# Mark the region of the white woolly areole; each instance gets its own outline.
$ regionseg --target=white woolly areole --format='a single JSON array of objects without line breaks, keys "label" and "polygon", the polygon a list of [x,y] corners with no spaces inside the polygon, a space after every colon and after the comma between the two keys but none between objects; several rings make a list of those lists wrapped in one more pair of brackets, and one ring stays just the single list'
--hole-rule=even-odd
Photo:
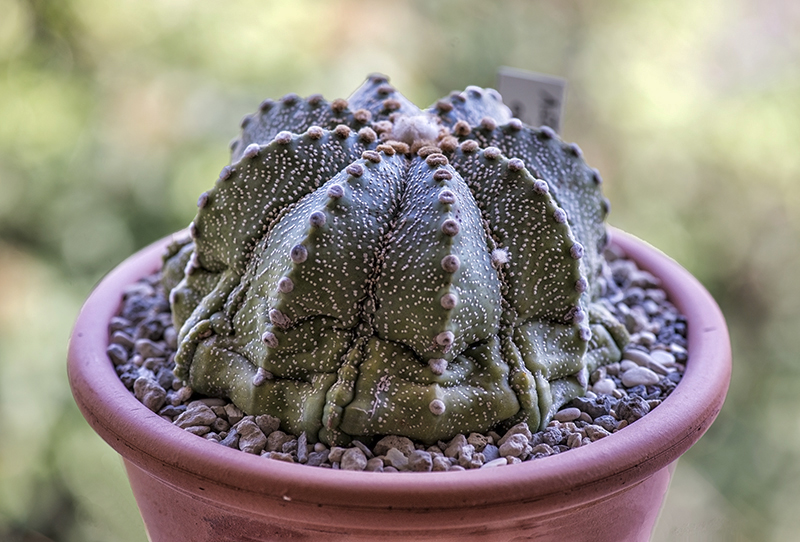
[{"label": "white woolly areole", "polygon": [[499,267],[509,262],[510,258],[509,253],[507,248],[500,248],[492,251],[491,256],[491,261],[495,267]]},{"label": "white woolly areole", "polygon": [[439,127],[435,120],[430,115],[417,115],[415,116],[402,116],[396,120],[392,127],[391,138],[405,143],[411,145],[418,141],[436,141],[439,131]]}]

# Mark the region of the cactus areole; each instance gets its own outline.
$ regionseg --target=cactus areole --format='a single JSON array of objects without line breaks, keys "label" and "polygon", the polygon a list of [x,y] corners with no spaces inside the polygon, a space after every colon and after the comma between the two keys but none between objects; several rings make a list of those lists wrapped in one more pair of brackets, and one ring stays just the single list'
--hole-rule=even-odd
[{"label": "cactus areole", "polygon": [[228,398],[247,414],[269,414],[280,418],[283,430],[335,445],[394,433],[431,444],[459,433],[484,432],[525,421],[533,431],[544,427],[561,405],[585,393],[589,373],[599,365],[617,361],[627,340],[625,329],[596,301],[607,237],[604,222],[608,209],[597,171],[587,166],[577,145],[563,143],[549,127],[533,128],[514,118],[495,90],[468,86],[422,111],[396,91],[384,76],[371,76],[347,101],[289,95],[278,101],[264,101],[257,112],[243,119],[241,136],[232,143],[232,158],[213,187],[199,197],[197,215],[189,228],[190,238],[173,243],[165,257],[161,280],[168,291],[179,340],[175,373],[197,392]]}]

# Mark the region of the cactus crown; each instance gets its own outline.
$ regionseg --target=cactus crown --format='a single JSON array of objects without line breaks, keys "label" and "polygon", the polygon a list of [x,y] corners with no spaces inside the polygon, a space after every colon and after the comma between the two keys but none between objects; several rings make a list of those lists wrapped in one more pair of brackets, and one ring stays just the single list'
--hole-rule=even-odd
[{"label": "cactus crown", "polygon": [[595,300],[606,236],[604,220],[608,211],[597,172],[586,165],[576,144],[564,144],[549,127],[532,128],[513,118],[496,90],[469,87],[421,110],[396,91],[384,76],[371,76],[347,101],[289,95],[278,101],[264,101],[256,113],[243,119],[241,136],[232,144],[232,163],[224,167],[214,187],[200,196],[189,239],[174,244],[166,256],[161,279],[168,291],[179,340],[175,372],[199,393],[228,397],[248,414],[271,414],[280,418],[285,430],[334,444],[394,433],[432,443],[463,432],[484,431],[525,420],[534,429],[545,426],[559,406],[586,391],[588,370],[619,359],[626,333]]}]

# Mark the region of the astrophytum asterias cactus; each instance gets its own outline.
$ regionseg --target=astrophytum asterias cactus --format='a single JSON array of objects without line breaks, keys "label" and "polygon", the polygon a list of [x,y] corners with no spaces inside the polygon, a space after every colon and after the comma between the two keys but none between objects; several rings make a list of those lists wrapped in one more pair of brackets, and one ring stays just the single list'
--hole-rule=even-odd
[{"label": "astrophytum asterias cactus", "polygon": [[166,257],[163,275],[179,334],[175,373],[199,393],[229,398],[246,413],[277,415],[284,430],[334,444],[393,433],[431,443],[464,432],[489,430],[524,421],[533,429],[545,426],[559,406],[585,392],[589,372],[602,363],[616,361],[627,338],[624,329],[595,301],[606,237],[604,218],[608,211],[597,172],[586,165],[576,144],[564,144],[549,127],[532,128],[514,119],[496,91],[472,87],[446,97],[423,112],[396,91],[383,76],[373,76],[346,101],[292,95],[262,103],[259,112],[242,120],[243,133],[232,145],[232,164],[224,167],[214,187],[200,196],[197,215],[189,229],[191,239],[174,243]]}]

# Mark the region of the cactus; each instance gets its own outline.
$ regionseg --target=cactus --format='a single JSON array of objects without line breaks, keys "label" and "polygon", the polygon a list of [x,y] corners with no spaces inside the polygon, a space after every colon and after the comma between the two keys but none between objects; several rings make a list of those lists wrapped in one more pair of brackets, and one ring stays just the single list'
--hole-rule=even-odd
[{"label": "cactus", "polygon": [[496,90],[473,87],[450,95],[423,111],[398,93],[383,76],[372,76],[347,101],[289,95],[276,102],[264,101],[256,114],[244,118],[242,134],[232,145],[232,163],[224,167],[214,187],[200,196],[189,238],[169,248],[162,273],[179,335],[175,374],[201,394],[227,397],[246,413],[277,415],[284,430],[335,445],[394,433],[430,443],[461,433],[496,429],[524,421],[533,429],[543,428],[562,405],[585,392],[589,373],[600,364],[618,361],[627,333],[598,302],[608,204],[601,194],[599,174],[584,163],[578,146],[563,143],[549,127],[532,128],[513,118]]}]

